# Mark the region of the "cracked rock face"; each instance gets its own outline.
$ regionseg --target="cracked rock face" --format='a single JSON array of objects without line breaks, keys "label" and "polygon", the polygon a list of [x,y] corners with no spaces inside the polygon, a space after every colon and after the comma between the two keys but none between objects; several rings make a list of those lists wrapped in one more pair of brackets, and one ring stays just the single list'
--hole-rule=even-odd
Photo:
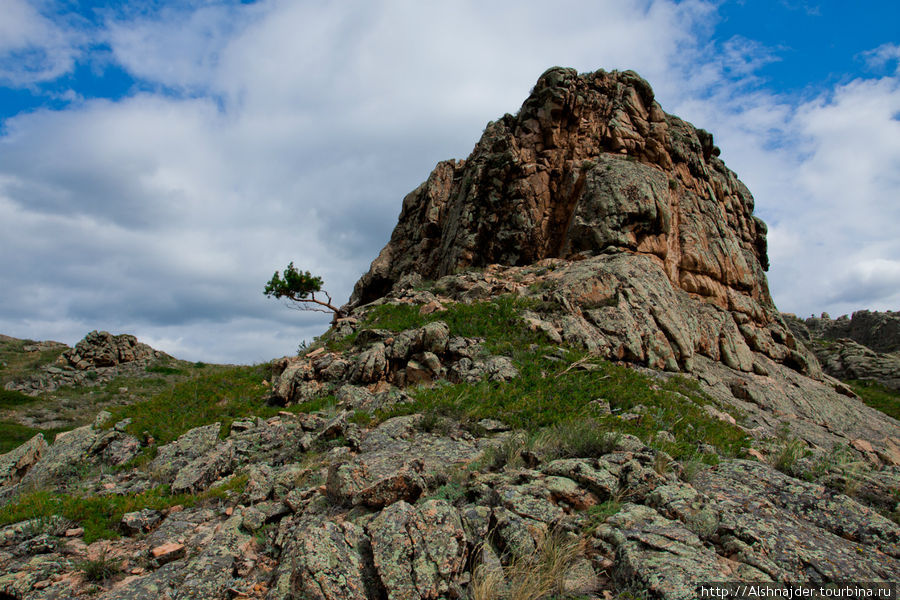
[{"label": "cracked rock face", "polygon": [[553,68],[543,74],[518,113],[491,123],[467,160],[441,162],[423,184],[404,199],[401,215],[390,241],[355,287],[351,303],[367,303],[385,294],[403,275],[415,272],[426,278],[436,278],[466,268],[493,264],[522,265],[553,257],[566,258],[612,251],[625,251],[653,257],[673,286],[691,293],[699,300],[748,315],[759,324],[767,321],[766,310],[773,308],[763,271],[767,268],[765,225],[752,214],[754,202],[748,190],[720,160],[710,134],[662,110],[648,84],[632,71],[577,74],[573,69]]}]

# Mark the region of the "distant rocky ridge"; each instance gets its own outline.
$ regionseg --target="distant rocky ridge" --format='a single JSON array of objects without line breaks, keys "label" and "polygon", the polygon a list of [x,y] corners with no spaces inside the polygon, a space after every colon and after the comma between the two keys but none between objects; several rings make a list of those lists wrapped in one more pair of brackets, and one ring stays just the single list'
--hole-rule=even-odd
[{"label": "distant rocky ridge", "polygon": [[810,334],[803,339],[816,338],[820,339],[833,340],[848,338],[873,350],[880,353],[891,353],[900,352],[900,312],[894,311],[879,312],[877,311],[861,310],[853,313],[850,317],[844,315],[836,319],[831,319],[827,313],[823,313],[819,318],[811,317],[806,319],[804,323]]},{"label": "distant rocky ridge", "polygon": [[786,321],[796,336],[812,349],[826,373],[841,380],[853,379],[874,381],[895,390],[900,390],[900,312],[889,311],[881,312],[862,310],[853,313],[850,318],[846,315],[833,320],[826,314],[801,320],[794,315],[784,315]]},{"label": "distant rocky ridge", "polygon": [[[114,335],[108,332],[95,330],[89,333],[72,348],[65,350],[60,356],[56,364],[43,367],[41,372],[22,381],[6,383],[6,389],[19,391],[32,395],[54,391],[61,387],[69,385],[88,385],[106,382],[114,376],[127,371],[140,371],[152,361],[172,358],[166,354],[138,341],[135,336],[126,334]],[[66,346],[58,342],[38,342],[32,345],[24,347],[24,351],[36,351],[50,348],[49,343],[54,348]]]}]

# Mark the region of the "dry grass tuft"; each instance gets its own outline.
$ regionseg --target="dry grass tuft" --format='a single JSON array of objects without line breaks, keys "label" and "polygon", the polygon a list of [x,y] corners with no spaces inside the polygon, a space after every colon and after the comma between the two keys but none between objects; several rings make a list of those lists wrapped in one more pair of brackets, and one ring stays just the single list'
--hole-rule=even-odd
[{"label": "dry grass tuft", "polygon": [[565,596],[566,578],[572,566],[584,550],[584,540],[558,531],[552,531],[537,538],[536,551],[530,556],[515,556],[508,566],[491,568],[483,565],[476,568],[469,588],[471,600],[540,600],[553,597],[561,597]]}]

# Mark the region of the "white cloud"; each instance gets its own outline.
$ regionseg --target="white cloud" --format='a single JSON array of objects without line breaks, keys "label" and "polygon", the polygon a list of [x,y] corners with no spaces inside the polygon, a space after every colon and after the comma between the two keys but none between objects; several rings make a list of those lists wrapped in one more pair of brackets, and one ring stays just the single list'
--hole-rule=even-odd
[{"label": "white cloud", "polygon": [[62,29],[51,20],[41,14],[37,7],[41,3],[24,0],[4,0],[0,5],[0,84],[20,87],[54,79],[70,71],[79,52],[78,47],[83,35],[76,31]]},{"label": "white cloud", "polygon": [[900,207],[895,200],[900,185],[900,122],[895,118],[900,110],[900,80],[889,77],[878,79],[856,79],[810,101],[792,105],[789,98],[756,93],[752,103],[730,103],[720,96],[691,106],[689,112],[703,112],[722,147],[723,157],[754,193],[758,213],[768,222],[771,265],[769,279],[774,298],[780,309],[801,314],[841,314],[860,309],[897,309],[900,299],[887,270],[863,269],[863,265],[892,264],[900,255]]},{"label": "white cloud", "polygon": [[206,4],[198,7],[185,6],[163,7],[158,13],[134,17],[128,13],[109,19],[104,36],[112,49],[113,59],[137,78],[186,92],[203,92],[210,86],[212,78],[220,67],[220,54],[235,32],[251,18],[256,9],[251,7],[240,8],[230,4]]},{"label": "white cloud", "polygon": [[874,49],[864,52],[862,56],[871,68],[883,68],[887,67],[894,62],[895,74],[900,75],[900,44],[885,43]]}]

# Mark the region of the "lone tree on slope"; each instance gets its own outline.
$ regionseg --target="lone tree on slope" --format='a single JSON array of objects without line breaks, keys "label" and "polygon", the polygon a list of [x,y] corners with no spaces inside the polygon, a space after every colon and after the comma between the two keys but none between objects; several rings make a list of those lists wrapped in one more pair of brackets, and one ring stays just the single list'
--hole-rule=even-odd
[{"label": "lone tree on slope", "polygon": [[[323,282],[322,277],[314,276],[309,271],[297,271],[292,262],[283,270],[283,276],[277,271],[265,286],[264,295],[268,297],[284,298],[296,304],[301,310],[305,310],[328,313],[333,313],[332,323],[343,315],[342,311],[333,305],[331,296],[321,289]],[[319,292],[325,295],[327,301],[317,299],[315,294]]]}]

